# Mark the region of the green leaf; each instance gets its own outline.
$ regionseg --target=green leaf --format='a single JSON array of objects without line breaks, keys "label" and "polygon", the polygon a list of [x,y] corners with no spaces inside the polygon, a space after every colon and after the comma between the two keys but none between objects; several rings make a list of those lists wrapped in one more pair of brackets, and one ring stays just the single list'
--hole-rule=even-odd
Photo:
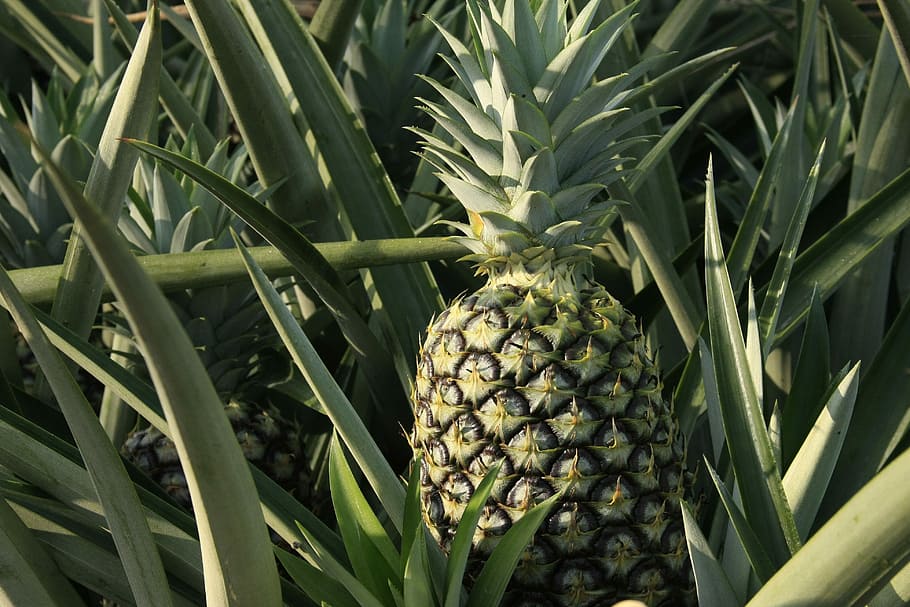
[{"label": "green leaf", "polygon": [[904,607],[910,600],[910,564],[908,564],[896,575],[891,579],[887,586],[882,589],[869,604],[869,607]]},{"label": "green leaf", "polygon": [[[337,70],[345,53],[353,26],[360,12],[364,0],[343,0],[332,2],[320,3],[309,24],[309,32],[318,43],[327,63],[333,70]],[[403,45],[406,33],[402,30],[393,32],[393,37]],[[400,0],[394,0],[385,4],[400,7],[402,3]],[[377,43],[377,47],[382,49],[384,45]],[[383,53],[381,56],[394,56]],[[398,20],[403,24],[403,17]]]},{"label": "green leaf", "polygon": [[828,329],[824,309],[816,293],[812,299],[790,391],[783,405],[782,432],[782,467],[786,470],[812,426],[824,402],[831,376],[829,350]]},{"label": "green leaf", "polygon": [[727,256],[727,266],[731,275],[731,280],[734,293],[739,293],[750,275],[750,269],[765,225],[767,214],[772,202],[776,183],[781,167],[786,160],[786,154],[789,147],[789,139],[793,123],[794,109],[792,105],[770,146],[770,152],[754,186],[747,207]]},{"label": "green leaf", "polygon": [[857,363],[836,387],[802,446],[794,458],[783,479],[783,484],[801,538],[807,538],[811,529],[839,457],[853,410],[859,383],[859,363]]},{"label": "green leaf", "polygon": [[778,343],[796,329],[808,311],[813,292],[817,289],[823,301],[833,293],[842,280],[867,257],[910,222],[910,169],[906,169],[859,208],[828,231],[799,256],[794,264],[789,281],[788,295],[783,304],[774,343]]},{"label": "green leaf", "polygon": [[564,496],[558,493],[538,504],[528,511],[508,530],[487,559],[473,586],[466,607],[481,607],[499,604],[504,594],[506,587],[519,560],[536,532],[551,510]]},{"label": "green leaf", "polygon": [[726,574],[714,555],[707,540],[702,533],[697,521],[689,505],[683,501],[681,507],[689,554],[694,572],[698,594],[699,603],[705,605],[727,605],[731,606],[740,604],[739,600],[731,586]]},{"label": "green leaf", "polygon": [[773,577],[776,568],[753,528],[746,519],[742,511],[737,505],[733,496],[707,460],[705,465],[720,496],[723,506],[729,517],[731,525],[737,536],[745,554],[755,574],[762,583]]},{"label": "green leaf", "polygon": [[41,52],[46,53],[71,83],[77,82],[86,69],[86,65],[78,56],[77,52],[68,46],[65,41],[53,33],[52,29],[21,0],[5,0],[5,10],[9,11],[15,21],[17,27],[25,31]]},{"label": "green leaf", "polygon": [[309,563],[320,571],[322,575],[340,584],[355,600],[360,607],[381,607],[382,603],[376,596],[372,594],[362,582],[341,563],[332,556],[304,526],[298,527],[305,538],[305,544],[296,546],[297,550],[302,553]]},{"label": "green leaf", "polygon": [[[118,298],[143,351],[162,404],[189,485],[206,562],[206,594],[229,605],[247,604],[278,605],[280,598],[277,571],[271,555],[270,543],[249,471],[215,389],[207,379],[207,373],[169,302],[145,274],[111,224],[45,157],[45,166],[68,208],[83,226],[83,238]],[[198,436],[207,436],[207,441],[199,441]]]},{"label": "green leaf", "polygon": [[49,607],[61,607],[85,605],[72,586],[35,537],[12,510],[5,500],[0,499],[0,534],[4,547],[0,554],[0,585],[3,589],[4,598],[11,605],[45,605]]},{"label": "green leaf", "polygon": [[[393,402],[405,402],[402,387],[396,380],[395,368],[387,352],[360,316],[352,303],[352,297],[339,275],[305,236],[238,186],[203,166],[178,154],[144,142],[128,140],[133,145],[184,173],[201,185],[281,251],[310,285],[332,313],[363,369],[377,402],[387,399]],[[391,396],[400,391],[402,398],[396,400]],[[400,410],[397,417],[402,417]]]},{"label": "green leaf", "polygon": [[401,538],[401,549],[399,567],[403,577],[411,549],[414,545],[414,538],[424,530],[420,492],[420,468],[423,454],[418,454],[415,460],[411,462],[411,468],[408,480]]},{"label": "green leaf", "polygon": [[426,535],[420,533],[415,535],[409,553],[403,576],[403,589],[404,607],[429,607],[436,604],[431,577]]},{"label": "green leaf", "polygon": [[[192,131],[198,145],[200,156],[204,158],[210,156],[216,145],[215,137],[184,94],[180,89],[164,66],[162,64],[159,85],[160,103],[170,118],[173,125],[183,138],[187,139]],[[138,37],[137,32],[124,13],[116,4],[114,0],[103,0],[114,22],[116,30],[126,45],[131,51],[135,48]]]},{"label": "green leaf", "polygon": [[278,559],[296,584],[306,592],[308,596],[317,602],[339,607],[360,607],[359,603],[352,597],[342,582],[328,575],[323,571],[295,555],[283,550],[277,549],[275,553]]},{"label": "green leaf", "polygon": [[807,218],[813,201],[821,163],[824,154],[825,146],[824,141],[819,149],[815,162],[809,173],[783,240],[770,282],[766,290],[758,320],[764,357],[771,351],[770,338],[775,334],[782,303]]},{"label": "green leaf", "polygon": [[907,505],[910,501],[910,483],[905,482],[910,474],[910,450],[900,456],[873,479],[825,524],[754,596],[746,607],[777,607],[788,604],[838,607],[854,604],[900,570],[910,555],[910,519],[906,515]]},{"label": "green leaf", "polygon": [[292,358],[355,459],[382,503],[394,526],[401,532],[404,512],[404,488],[383,456],[368,430],[320,358],[312,344],[252,256],[235,235],[236,242],[255,287]]},{"label": "green leaf", "polygon": [[886,27],[894,44],[906,82],[910,86],[910,7],[904,2],[897,0],[877,0]]},{"label": "green leaf", "polygon": [[686,56],[691,48],[699,38],[718,3],[717,0],[683,0],[675,4],[674,8],[662,21],[659,28],[642,53],[642,57],[646,58],[675,51],[675,55],[666,55],[658,70],[664,71],[670,67],[681,57]]},{"label": "green leaf", "polygon": [[822,516],[826,518],[850,498],[892,458],[910,426],[910,405],[906,396],[910,391],[910,376],[905,372],[910,364],[910,355],[906,346],[910,341],[910,304],[905,303],[892,325],[860,384],[853,417],[822,509]]},{"label": "green leaf", "polygon": [[[123,137],[145,137],[157,112],[158,84],[161,67],[161,28],[157,9],[153,6],[148,15],[117,92],[85,185],[84,195],[105,217],[117,218],[131,180],[138,155],[138,151],[119,140]],[[104,279],[82,236],[83,228],[77,220],[69,240],[61,279],[52,308],[53,316],[82,336],[88,336],[97,313]]]},{"label": "green leaf", "polygon": [[329,461],[329,476],[332,500],[339,530],[344,541],[354,573],[375,596],[389,598],[389,583],[395,581],[395,573],[398,569],[399,555],[384,529],[360,489],[346,460],[346,456],[338,440],[332,440]]},{"label": "green leaf", "polygon": [[307,221],[322,239],[338,239],[341,235],[332,200],[327,194],[314,157],[305,142],[277,79],[284,73],[282,69],[271,69],[232,6],[219,0],[196,0],[187,3],[191,18],[206,49],[207,56],[246,146],[260,181],[264,187],[277,186],[272,201],[275,211],[285,219],[293,223]]},{"label": "green leaf", "polygon": [[[267,57],[274,72],[286,74],[285,93],[296,96],[329,173],[323,180],[326,186],[335,189],[358,238],[362,240],[413,235],[396,193],[364,129],[347,102],[341,87],[296,13],[285,3],[263,3],[240,0],[239,9]],[[380,301],[374,301],[374,309],[387,316],[394,331],[390,337],[400,370],[408,368],[417,355],[416,335],[420,335],[431,317],[444,307],[438,289],[426,263],[373,269],[370,274]]]},{"label": "green leaf", "polygon": [[[699,323],[702,316],[685,287],[679,275],[674,269],[666,247],[658,244],[654,237],[655,232],[646,214],[639,209],[638,204],[622,205],[618,209],[623,219],[625,228],[631,235],[641,255],[645,260],[650,271],[664,298],[666,305],[687,348],[691,350],[696,344]],[[621,182],[617,182],[611,188],[620,200],[631,200],[632,196]]]},{"label": "green leaf", "polygon": [[[99,501],[107,514],[109,524],[131,587],[137,599],[150,605],[170,605],[169,594],[161,591],[167,584],[165,573],[134,489],[116,449],[109,441],[97,417],[55,349],[50,344],[31,312],[29,306],[15,290],[6,272],[0,268],[0,289],[4,302],[26,339],[52,389],[57,402],[64,415],[96,488]],[[56,169],[49,168],[52,180]]]},{"label": "green leaf", "polygon": [[738,64],[733,64],[721,77],[716,79],[686,110],[684,114],[663,134],[659,140],[635,166],[635,170],[628,179],[629,189],[635,194],[646,180],[653,178],[651,171],[664,157],[668,155],[673,145],[691,125],[695,118],[713,97],[716,92],[737,69]]},{"label": "green leaf", "polygon": [[763,416],[763,412],[747,361],[745,347],[729,277],[725,267],[715,208],[713,168],[709,162],[706,195],[706,238],[705,243],[708,320],[711,348],[727,444],[739,486],[742,492],[746,517],[775,563],[782,564],[799,546],[799,539],[786,499]]},{"label": "green leaf", "polygon": [[[853,214],[888,183],[910,165],[910,139],[902,136],[905,126],[910,120],[910,88],[902,77],[895,49],[887,33],[883,31],[875,58],[857,136],[855,157],[851,174],[847,212]],[[831,323],[841,329],[831,334],[832,356],[836,365],[840,366],[851,360],[872,360],[887,328],[888,304],[895,239],[888,239],[850,272],[841,285],[833,299]]]},{"label": "green leaf", "polygon": [[446,573],[445,607],[456,607],[460,605],[463,580],[475,532],[488,498],[497,480],[502,464],[501,460],[489,469],[468,502],[460,520],[450,549]]}]

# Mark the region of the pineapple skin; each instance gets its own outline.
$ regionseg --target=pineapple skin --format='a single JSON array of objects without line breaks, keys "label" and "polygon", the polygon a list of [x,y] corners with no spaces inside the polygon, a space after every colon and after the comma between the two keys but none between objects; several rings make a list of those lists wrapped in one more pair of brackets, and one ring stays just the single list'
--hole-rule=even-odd
[{"label": "pineapple skin", "polygon": [[[252,403],[232,399],[224,408],[246,459],[302,502],[309,503],[311,496],[311,473],[302,452],[302,444],[299,431],[295,424],[284,419],[275,411],[266,410]],[[122,448],[123,455],[156,482],[179,504],[188,510],[192,510],[187,480],[182,470],[174,442],[153,426],[130,433]]]},{"label": "pineapple skin", "polygon": [[439,543],[447,550],[468,500],[488,469],[502,459],[503,466],[473,539],[472,564],[475,574],[501,537],[528,509],[561,490],[564,496],[535,535],[511,579],[503,605],[577,606],[610,605],[621,599],[638,599],[653,607],[695,604],[695,594],[679,503],[692,479],[685,469],[685,448],[672,410],[661,394],[661,382],[634,317],[601,286],[573,273],[572,264],[528,270],[524,263],[512,263],[492,274],[489,282],[475,293],[458,299],[431,324],[419,358],[413,396],[415,424],[411,439],[415,451],[422,452],[421,493],[424,519]]}]

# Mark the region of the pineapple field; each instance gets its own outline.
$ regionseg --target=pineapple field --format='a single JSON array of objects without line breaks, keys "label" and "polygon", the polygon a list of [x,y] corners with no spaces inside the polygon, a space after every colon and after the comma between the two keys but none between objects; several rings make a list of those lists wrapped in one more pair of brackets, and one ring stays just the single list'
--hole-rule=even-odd
[{"label": "pineapple field", "polygon": [[435,607],[897,607],[910,604],[910,2],[898,0],[0,0],[0,482],[0,605],[28,606]]}]

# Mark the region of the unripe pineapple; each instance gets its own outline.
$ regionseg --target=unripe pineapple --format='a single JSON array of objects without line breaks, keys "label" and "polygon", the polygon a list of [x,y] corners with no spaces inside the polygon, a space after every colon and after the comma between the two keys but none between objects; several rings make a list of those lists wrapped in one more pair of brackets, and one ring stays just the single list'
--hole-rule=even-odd
[{"label": "unripe pineapple", "polygon": [[[245,457],[271,478],[302,502],[308,503],[310,497],[310,475],[303,452],[299,428],[295,424],[284,419],[277,410],[253,403],[234,400],[228,403],[225,410]],[[122,449],[136,465],[152,478],[178,503],[187,509],[191,508],[188,484],[180,464],[174,442],[152,426],[130,434]]]},{"label": "unripe pineapple", "polygon": [[426,102],[426,110],[459,145],[458,149],[423,131],[425,157],[440,169],[439,176],[468,211],[469,225],[458,225],[487,283],[473,294],[458,299],[431,324],[418,361],[414,392],[415,426],[410,440],[422,457],[421,495],[425,521],[444,549],[448,547],[466,504],[483,476],[498,460],[504,463],[473,540],[475,569],[503,535],[530,507],[561,491],[564,498],[539,529],[509,584],[505,605],[609,605],[621,599],[640,599],[652,607],[693,604],[694,590],[679,504],[686,487],[685,450],[672,409],[661,395],[661,382],[635,318],[591,278],[590,250],[603,236],[597,224],[608,204],[600,201],[605,185],[620,177],[622,137],[638,119],[621,106],[633,83],[625,74],[592,85],[594,70],[630,20],[628,7],[588,32],[598,2],[592,2],[567,26],[563,1],[536,2],[536,15],[526,0],[506,0],[501,13],[493,3],[467,2],[475,42],[470,48],[444,33],[456,59],[449,62],[467,96],[431,81],[445,100],[442,104]]},{"label": "unripe pineapple", "polygon": [[[303,502],[317,509],[312,499],[312,476],[304,449],[303,433],[297,421],[284,416],[270,401],[270,386],[286,382],[292,374],[287,353],[277,349],[280,339],[253,287],[245,282],[172,292],[168,297],[198,353],[215,388],[225,403],[225,411],[247,460]],[[185,177],[181,183],[170,173],[146,159],[139,159],[148,201],[133,200],[128,213],[121,216],[120,227],[135,247],[146,253],[172,252],[234,246],[227,230],[230,225],[240,230],[240,221],[207,192]],[[190,508],[188,483],[178,460],[176,447],[172,440],[153,427],[142,427],[128,436],[122,447],[123,454],[154,480],[181,505]],[[242,147],[229,154],[226,141],[218,146],[207,164],[214,170],[238,180],[248,158]],[[119,330],[129,332],[124,322]]]}]

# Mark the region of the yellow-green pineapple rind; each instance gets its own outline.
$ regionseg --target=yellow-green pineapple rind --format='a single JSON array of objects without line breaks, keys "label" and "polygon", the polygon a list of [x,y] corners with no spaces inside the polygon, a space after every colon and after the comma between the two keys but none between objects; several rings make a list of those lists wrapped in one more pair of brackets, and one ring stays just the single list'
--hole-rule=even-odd
[{"label": "yellow-green pineapple rind", "polygon": [[693,589],[679,505],[685,489],[684,448],[672,411],[662,397],[658,371],[648,353],[635,320],[602,286],[587,281],[559,294],[540,281],[509,286],[504,277],[453,303],[429,328],[418,365],[414,396],[416,421],[412,437],[413,446],[423,452],[422,495],[426,523],[443,546],[448,546],[467,501],[489,468],[501,458],[505,462],[474,538],[473,560],[478,563],[491,552],[500,537],[533,505],[562,490],[565,498],[541,527],[513,577],[507,604],[576,605],[608,604],[622,598],[639,598],[651,605],[684,605],[691,601]]}]

